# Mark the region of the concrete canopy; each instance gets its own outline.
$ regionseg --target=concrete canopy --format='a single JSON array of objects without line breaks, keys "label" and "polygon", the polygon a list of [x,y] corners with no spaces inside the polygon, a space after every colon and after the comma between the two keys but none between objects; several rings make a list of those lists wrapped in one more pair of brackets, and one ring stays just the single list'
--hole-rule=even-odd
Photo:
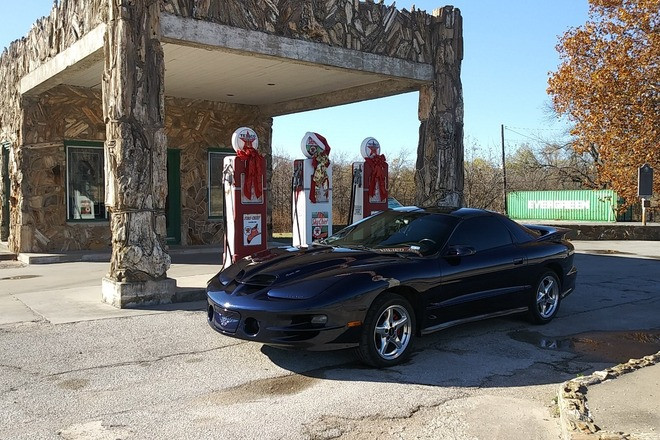
[{"label": "concrete canopy", "polygon": [[[299,40],[161,13],[162,37],[165,65],[165,95],[175,97],[216,101],[260,107],[262,115],[275,116],[377,98],[416,90],[433,80],[434,71],[431,65],[312,42]],[[25,95],[36,95],[60,84],[100,89],[103,75],[103,38],[106,24],[101,24],[67,49],[21,79],[20,92]]]}]

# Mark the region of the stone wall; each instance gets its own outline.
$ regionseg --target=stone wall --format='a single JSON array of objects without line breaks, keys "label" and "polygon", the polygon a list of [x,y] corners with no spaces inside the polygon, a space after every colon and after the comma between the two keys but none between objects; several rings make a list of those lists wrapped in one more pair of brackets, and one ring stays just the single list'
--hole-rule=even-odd
[{"label": "stone wall", "polygon": [[7,150],[4,144],[0,142],[0,241],[7,241],[9,236],[9,213],[5,203],[9,197],[7,183],[9,182],[8,169],[9,158],[4,154]]},{"label": "stone wall", "polygon": [[34,235],[26,234],[24,244],[20,232],[27,225],[33,224],[34,220],[29,213],[23,212],[20,208],[29,205],[30,185],[26,177],[27,164],[22,161],[31,157],[33,153],[21,151],[24,143],[22,122],[23,106],[30,104],[22,102],[18,89],[20,79],[67,48],[86,33],[105,21],[106,9],[106,0],[60,0],[56,6],[54,5],[49,16],[37,20],[25,37],[10,44],[0,57],[0,77],[5,85],[0,90],[0,142],[10,142],[9,171],[11,178],[10,199],[10,210],[9,215],[11,224],[9,246],[14,251],[21,251],[29,248],[35,240]]},{"label": "stone wall", "polygon": [[[17,173],[23,181],[30,182],[22,188],[21,209],[23,222],[21,226],[21,251],[39,252],[110,248],[110,230],[107,222],[93,223],[67,222],[66,203],[66,168],[65,141],[79,140],[105,142],[105,127],[102,116],[100,91],[58,85],[38,98],[25,101],[24,144],[17,152],[25,171]],[[261,117],[253,107],[205,101],[196,101],[167,97],[165,109],[165,120],[168,148],[181,150],[182,245],[222,243],[223,229],[221,220],[208,220],[208,148],[231,148],[231,135],[236,128],[246,125],[254,128],[260,136],[260,147],[270,163],[270,144],[272,119]]]},{"label": "stone wall", "polygon": [[[231,135],[240,126],[249,126],[255,130],[259,136],[259,149],[266,157],[268,164],[267,170],[271,170],[271,144],[272,118],[262,118],[254,107],[206,101],[191,100],[167,97],[165,105],[165,128],[168,139],[168,149],[181,149],[181,193],[182,215],[182,245],[191,245],[221,243],[223,238],[223,227],[221,219],[208,220],[208,148],[226,148],[231,150]],[[268,222],[270,231],[272,223],[269,209]],[[266,181],[271,181],[269,174]]]},{"label": "stone wall", "polygon": [[423,11],[398,10],[393,1],[391,6],[386,6],[382,0],[376,3],[372,0],[363,1],[355,0],[228,0],[221,1],[206,0],[161,0],[162,10],[176,15],[214,22],[245,29],[261,31],[288,37],[316,42],[419,62],[431,63],[433,58],[430,48],[430,28],[434,18]]},{"label": "stone wall", "polygon": [[108,248],[110,244],[110,231],[107,222],[91,223],[67,222],[66,187],[66,163],[65,140],[97,141],[102,144],[105,137],[105,126],[102,119],[100,92],[66,86],[58,86],[37,98],[24,100],[23,145],[16,150],[17,162],[23,164],[16,174],[25,184],[21,186],[21,198],[17,206],[22,213],[20,228],[20,243],[17,235],[12,235],[12,244],[22,252],[37,252]]}]

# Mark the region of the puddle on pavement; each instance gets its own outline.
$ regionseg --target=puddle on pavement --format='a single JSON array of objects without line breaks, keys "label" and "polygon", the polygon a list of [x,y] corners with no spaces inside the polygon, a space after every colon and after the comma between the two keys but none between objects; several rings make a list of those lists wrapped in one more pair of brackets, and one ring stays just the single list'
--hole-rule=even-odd
[{"label": "puddle on pavement", "polygon": [[594,362],[619,363],[657,353],[660,349],[660,330],[645,330],[618,332],[590,332],[564,337],[548,337],[538,332],[522,330],[509,333],[510,337],[515,340],[531,344],[543,349],[563,351],[578,354],[586,361]]},{"label": "puddle on pavement", "polygon": [[299,375],[291,375],[289,376],[272,378],[254,381],[232,388],[208,394],[204,399],[205,401],[222,405],[229,405],[254,401],[263,398],[277,396],[283,396],[296,394],[314,385],[320,379]]},{"label": "puddle on pavement", "polygon": [[29,279],[39,277],[42,275],[15,275],[17,276],[12,276],[0,278],[0,282],[2,280],[18,280]]}]

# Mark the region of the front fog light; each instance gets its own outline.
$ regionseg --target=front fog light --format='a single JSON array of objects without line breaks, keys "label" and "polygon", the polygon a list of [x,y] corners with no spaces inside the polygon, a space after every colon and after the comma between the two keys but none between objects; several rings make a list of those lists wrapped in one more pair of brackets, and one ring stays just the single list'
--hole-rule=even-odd
[{"label": "front fog light", "polygon": [[328,320],[328,317],[325,315],[314,315],[313,317],[312,315],[311,322],[313,324],[326,324]]}]

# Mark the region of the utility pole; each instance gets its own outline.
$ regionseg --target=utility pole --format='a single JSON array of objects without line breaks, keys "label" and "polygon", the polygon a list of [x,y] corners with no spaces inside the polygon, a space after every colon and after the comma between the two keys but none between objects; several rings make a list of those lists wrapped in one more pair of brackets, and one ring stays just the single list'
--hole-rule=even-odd
[{"label": "utility pole", "polygon": [[503,191],[504,211],[504,215],[508,214],[507,197],[507,186],[506,173],[505,154],[505,150],[504,131],[505,127],[503,123],[501,126],[501,141],[502,157],[503,179]]}]

